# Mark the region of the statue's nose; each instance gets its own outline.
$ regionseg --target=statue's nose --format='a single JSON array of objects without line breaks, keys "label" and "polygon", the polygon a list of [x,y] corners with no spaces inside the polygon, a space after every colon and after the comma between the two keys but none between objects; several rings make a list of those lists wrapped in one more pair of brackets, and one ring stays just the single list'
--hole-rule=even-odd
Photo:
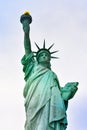
[{"label": "statue's nose", "polygon": [[43,58],[46,58],[46,55],[43,55]]}]

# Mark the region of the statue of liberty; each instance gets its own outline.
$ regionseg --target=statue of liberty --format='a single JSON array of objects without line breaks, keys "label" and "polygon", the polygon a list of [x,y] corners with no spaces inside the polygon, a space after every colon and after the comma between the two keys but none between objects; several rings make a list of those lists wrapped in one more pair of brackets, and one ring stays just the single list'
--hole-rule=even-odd
[{"label": "statue of liberty", "polygon": [[53,44],[48,48],[45,47],[45,41],[44,39],[43,47],[41,48],[35,43],[38,50],[37,52],[33,52],[31,48],[31,43],[29,33],[30,35],[30,23],[32,22],[32,18],[29,12],[25,12],[21,17],[20,20],[23,26],[24,36],[24,44],[25,54],[22,59],[21,61],[23,66],[23,71],[25,74],[24,78],[26,82],[23,92],[23,95],[25,99],[25,107],[26,115],[25,130],[66,130],[68,122],[67,121],[67,117],[66,112],[68,105],[68,100],[72,98],[75,94],[78,88],[77,89],[78,82],[70,82],[68,83],[63,87],[60,86],[59,81],[56,74],[51,70],[51,63],[50,65],[51,58],[57,58],[51,55],[57,51],[52,52],[50,51],[53,45]]}]

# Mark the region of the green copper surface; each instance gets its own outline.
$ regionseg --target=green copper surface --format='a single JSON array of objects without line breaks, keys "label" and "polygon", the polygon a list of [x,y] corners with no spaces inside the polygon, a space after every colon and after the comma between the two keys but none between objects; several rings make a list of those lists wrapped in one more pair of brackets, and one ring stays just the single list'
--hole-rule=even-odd
[{"label": "green copper surface", "polygon": [[67,117],[66,112],[68,105],[68,100],[72,99],[74,96],[78,88],[77,89],[78,82],[70,82],[68,83],[63,87],[60,86],[59,81],[57,76],[51,69],[50,61],[51,59],[51,54],[56,53],[48,51],[52,48],[53,45],[51,45],[47,50],[45,46],[45,40],[43,46],[42,50],[36,43],[38,50],[37,54],[38,58],[36,57],[35,56],[31,48],[31,43],[29,35],[30,33],[30,25],[32,17],[27,12],[27,15],[25,14],[22,15],[20,20],[23,26],[24,36],[24,45],[25,53],[21,61],[21,62],[23,66],[23,71],[25,75],[24,78],[26,82],[23,92],[23,93],[25,100],[25,104],[24,102],[26,113],[26,119],[25,126],[25,130],[66,130],[67,126]]}]

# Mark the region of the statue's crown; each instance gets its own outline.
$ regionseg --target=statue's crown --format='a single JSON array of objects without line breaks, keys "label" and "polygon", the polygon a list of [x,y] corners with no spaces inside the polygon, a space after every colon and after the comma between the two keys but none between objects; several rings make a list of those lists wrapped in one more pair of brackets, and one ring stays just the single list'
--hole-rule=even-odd
[{"label": "statue's crown", "polygon": [[47,49],[45,46],[45,39],[43,43],[43,48],[40,48],[35,41],[35,44],[38,49],[38,51],[33,53],[36,53],[35,58],[36,56],[37,61],[41,53],[46,52],[51,60],[51,58],[59,59],[58,58],[58,57],[51,56],[51,54],[53,54],[59,51],[56,51],[50,52],[50,49],[53,47],[54,43]]}]

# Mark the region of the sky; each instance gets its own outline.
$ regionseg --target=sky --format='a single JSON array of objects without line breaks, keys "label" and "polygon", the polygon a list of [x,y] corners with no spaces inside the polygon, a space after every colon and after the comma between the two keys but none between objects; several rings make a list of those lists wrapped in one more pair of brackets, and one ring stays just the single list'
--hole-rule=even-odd
[{"label": "sky", "polygon": [[79,82],[78,90],[74,98],[70,100],[67,112],[68,124],[67,130],[87,130],[87,93],[86,89],[87,85],[86,81],[87,71],[87,1],[85,0],[56,0],[18,0],[12,1],[10,0],[6,1],[4,0],[0,2],[0,62],[0,118],[0,129],[6,130],[24,130],[25,116],[24,100],[23,95],[23,90],[25,83],[24,79],[24,75],[22,71],[21,59],[24,54],[24,50],[23,41],[24,36],[22,26],[20,22],[20,16],[25,12],[23,11],[29,10],[32,16],[33,21],[30,26],[30,35],[32,47],[32,50],[36,51],[37,50],[34,43],[35,41],[41,48],[45,38],[46,43],[46,47],[49,47],[53,43],[55,43],[52,50],[59,50],[59,52],[54,55],[60,57],[56,61],[55,59],[51,61],[51,67],[53,71],[57,74],[59,80],[62,87],[68,82],[72,82],[76,81]]}]

